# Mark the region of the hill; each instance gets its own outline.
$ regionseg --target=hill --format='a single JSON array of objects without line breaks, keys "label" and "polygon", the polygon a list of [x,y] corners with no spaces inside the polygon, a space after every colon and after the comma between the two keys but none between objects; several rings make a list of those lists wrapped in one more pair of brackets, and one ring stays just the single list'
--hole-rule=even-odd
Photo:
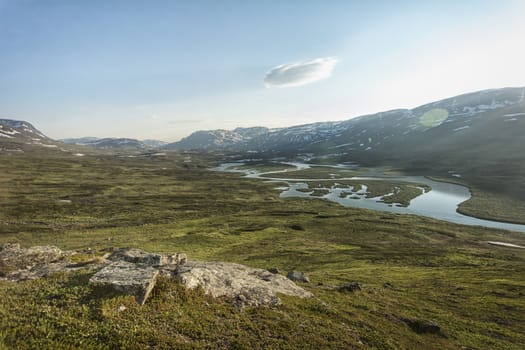
[{"label": "hill", "polygon": [[59,143],[48,137],[41,132],[28,122],[9,119],[0,119],[0,151],[7,152],[22,152],[25,150],[33,148],[58,148]]}]

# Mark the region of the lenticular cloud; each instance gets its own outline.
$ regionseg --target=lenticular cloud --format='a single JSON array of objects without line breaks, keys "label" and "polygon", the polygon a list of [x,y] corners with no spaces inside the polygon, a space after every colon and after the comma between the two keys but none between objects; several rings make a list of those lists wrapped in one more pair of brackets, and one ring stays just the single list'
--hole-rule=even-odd
[{"label": "lenticular cloud", "polygon": [[292,63],[280,65],[273,68],[267,73],[264,79],[265,86],[269,88],[277,87],[278,88],[299,86],[304,85],[323,79],[330,77],[334,68],[338,62],[337,58],[331,57],[319,58],[311,60]]}]

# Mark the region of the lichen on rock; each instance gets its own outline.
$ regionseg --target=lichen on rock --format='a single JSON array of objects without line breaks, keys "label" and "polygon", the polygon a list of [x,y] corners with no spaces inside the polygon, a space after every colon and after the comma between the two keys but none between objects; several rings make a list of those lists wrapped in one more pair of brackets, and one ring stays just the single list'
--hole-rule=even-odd
[{"label": "lichen on rock", "polygon": [[281,294],[304,298],[312,296],[311,293],[298,286],[290,280],[283,276],[278,274],[274,274],[266,270],[262,269],[251,268],[240,264],[221,262],[211,262],[189,261],[186,265],[179,267],[174,276],[185,286],[190,289],[202,287],[205,292],[214,297],[227,297],[234,298],[239,303],[243,305],[255,306],[270,305],[279,305],[281,302],[277,294]]}]

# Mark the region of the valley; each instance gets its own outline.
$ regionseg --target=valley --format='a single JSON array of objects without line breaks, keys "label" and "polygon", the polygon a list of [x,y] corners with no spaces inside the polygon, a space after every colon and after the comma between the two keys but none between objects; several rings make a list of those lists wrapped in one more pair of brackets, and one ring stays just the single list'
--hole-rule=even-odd
[{"label": "valley", "polygon": [[[161,348],[298,348],[307,343],[313,348],[393,348],[443,349],[472,348],[519,349],[524,340],[523,316],[525,249],[489,244],[495,242],[525,246],[523,233],[454,224],[414,215],[403,215],[342,206],[327,201],[298,198],[281,198],[275,184],[210,170],[225,158],[208,153],[169,153],[163,156],[137,155],[133,158],[114,155],[75,156],[53,151],[45,156],[0,154],[0,243],[19,243],[25,246],[51,245],[83,252],[76,257],[76,262],[102,255],[109,247],[133,247],[156,252],[185,252],[190,259],[234,262],[265,269],[276,268],[280,271],[300,270],[308,274],[311,281],[300,285],[316,297],[306,300],[283,297],[283,306],[268,308],[247,308],[242,311],[225,301],[211,298],[198,291],[185,291],[176,282],[160,280],[145,306],[136,305],[131,296],[97,294],[85,283],[92,273],[82,271],[39,280],[14,283],[0,280],[0,343],[10,348],[49,348],[81,346],[85,348],[142,348],[148,346]],[[439,334],[416,333],[403,320],[430,320],[440,326]],[[340,292],[336,286],[357,280],[363,287],[359,292]],[[117,311],[124,304],[126,312]]]},{"label": "valley", "polygon": [[[71,270],[59,272],[45,278],[13,282],[11,265],[0,260],[0,348],[33,349],[79,348],[95,349],[134,348],[223,349],[310,348],[431,349],[521,349],[524,339],[525,287],[524,187],[523,88],[506,88],[466,94],[408,110],[397,110],[336,122],[327,122],[272,129],[258,127],[197,132],[176,143],[120,138],[85,138],[54,141],[27,122],[0,118],[0,251],[14,247],[55,246],[71,254]],[[81,267],[104,260],[108,253],[124,246],[162,254],[183,253],[191,261],[236,263],[285,276],[292,272],[306,275],[308,279],[296,284],[314,297],[303,299],[280,295],[283,304],[263,307],[241,306],[227,297],[212,298],[202,288],[187,289],[175,279],[159,276],[145,305],[137,304],[133,295],[103,292],[89,284],[95,272]]]},{"label": "valley", "polygon": [[162,350],[351,350],[525,350],[525,56],[525,1],[510,0],[494,1],[134,1],[0,0],[0,350]]}]

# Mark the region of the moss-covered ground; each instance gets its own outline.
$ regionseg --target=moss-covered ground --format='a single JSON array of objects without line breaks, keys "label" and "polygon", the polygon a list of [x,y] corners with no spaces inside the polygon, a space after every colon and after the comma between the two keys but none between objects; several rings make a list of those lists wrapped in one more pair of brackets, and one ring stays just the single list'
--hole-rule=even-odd
[{"label": "moss-covered ground", "polygon": [[[256,349],[353,349],[522,349],[525,342],[525,250],[487,245],[486,241],[503,241],[525,246],[525,236],[521,233],[458,225],[414,216],[391,214],[343,207],[323,200],[280,199],[273,183],[240,178],[238,174],[212,172],[206,169],[220,161],[209,155],[171,153],[166,156],[130,158],[106,155],[79,157],[58,154],[34,157],[29,155],[0,155],[0,243],[17,242],[24,246],[54,244],[63,249],[91,249],[98,255],[104,248],[130,246],[157,252],[186,252],[190,259],[231,261],[262,268],[276,267],[284,273],[293,269],[307,272],[312,283],[301,285],[316,296],[306,300],[284,297],[280,307],[239,310],[223,300],[215,300],[197,291],[185,291],[175,281],[161,280],[145,306],[136,306],[132,297],[101,293],[86,285],[91,273],[59,274],[51,278],[17,283],[0,281],[0,349],[117,349],[185,349],[205,348]],[[403,318],[430,320],[440,325],[441,334],[417,334],[402,322]],[[332,287],[358,280],[364,288],[359,292],[340,292]]]}]

